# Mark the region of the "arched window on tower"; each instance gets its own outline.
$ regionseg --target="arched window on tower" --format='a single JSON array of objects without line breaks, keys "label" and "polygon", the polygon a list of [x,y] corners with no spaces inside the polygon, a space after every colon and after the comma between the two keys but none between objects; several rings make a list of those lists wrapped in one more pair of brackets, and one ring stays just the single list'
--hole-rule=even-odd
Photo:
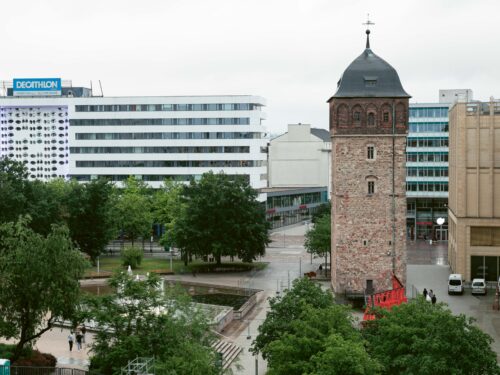
[{"label": "arched window on tower", "polygon": [[369,112],[367,118],[367,122],[368,126],[375,126],[375,114],[373,112]]},{"label": "arched window on tower", "polygon": [[353,125],[356,126],[360,126],[361,124],[362,109],[361,106],[357,105],[352,109],[352,117]]}]

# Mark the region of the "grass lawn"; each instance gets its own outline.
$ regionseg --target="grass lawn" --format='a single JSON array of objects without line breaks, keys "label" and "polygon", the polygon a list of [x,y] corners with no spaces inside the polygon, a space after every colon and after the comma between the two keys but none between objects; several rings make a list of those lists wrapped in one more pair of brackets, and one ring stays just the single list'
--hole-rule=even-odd
[{"label": "grass lawn", "polygon": [[[138,269],[133,270],[134,274],[145,274],[154,270],[161,270],[163,271],[170,270],[170,259],[145,257],[142,261],[141,265]],[[127,267],[122,266],[122,261],[120,257],[100,257],[100,271],[114,272],[118,270],[126,271]],[[205,263],[199,260],[195,260],[186,267],[182,261],[178,259],[172,259],[173,272],[178,273],[182,273],[191,272],[190,266],[193,265],[197,268]],[[251,265],[258,270],[264,269],[267,265],[267,263],[255,262]],[[96,267],[92,267],[86,270],[86,274],[93,274],[97,273],[97,265]],[[234,262],[234,264],[244,264],[240,262]],[[224,263],[228,265],[233,263]]]}]

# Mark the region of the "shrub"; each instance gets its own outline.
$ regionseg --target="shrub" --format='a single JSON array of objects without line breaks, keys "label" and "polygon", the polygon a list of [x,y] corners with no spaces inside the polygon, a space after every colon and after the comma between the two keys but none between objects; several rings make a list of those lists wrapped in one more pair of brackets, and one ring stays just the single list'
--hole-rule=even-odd
[{"label": "shrub", "polygon": [[141,249],[133,246],[129,247],[127,247],[122,250],[121,255],[123,267],[124,266],[128,267],[130,265],[131,268],[134,269],[138,268],[141,264],[143,257],[143,253]]},{"label": "shrub", "polygon": [[[18,366],[49,367],[56,367],[57,359],[53,355],[46,353],[42,353],[36,350],[33,350],[29,348],[25,348],[20,358],[11,364]],[[0,358],[11,359],[16,345],[0,344]]]}]

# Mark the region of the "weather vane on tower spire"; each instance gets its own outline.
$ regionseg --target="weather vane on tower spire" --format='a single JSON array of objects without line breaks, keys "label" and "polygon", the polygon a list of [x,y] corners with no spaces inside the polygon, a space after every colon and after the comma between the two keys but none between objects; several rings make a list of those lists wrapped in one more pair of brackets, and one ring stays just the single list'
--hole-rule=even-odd
[{"label": "weather vane on tower spire", "polygon": [[367,15],[367,21],[362,25],[366,25],[366,32],[367,36],[366,47],[368,50],[370,47],[369,37],[370,31],[369,27],[376,24],[372,22],[371,22],[369,18],[369,12]]}]

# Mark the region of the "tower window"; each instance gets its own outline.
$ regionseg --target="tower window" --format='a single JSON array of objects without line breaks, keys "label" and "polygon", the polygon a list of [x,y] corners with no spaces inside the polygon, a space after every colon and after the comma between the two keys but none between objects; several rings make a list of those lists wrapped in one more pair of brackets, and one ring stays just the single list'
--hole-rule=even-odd
[{"label": "tower window", "polygon": [[389,120],[389,112],[384,112],[383,115],[383,120],[384,122],[388,122]]},{"label": "tower window", "polygon": [[375,151],[374,146],[368,146],[367,149],[367,159],[372,160],[375,158]]},{"label": "tower window", "polygon": [[368,125],[370,126],[374,126],[375,124],[375,114],[371,112],[369,113],[368,114]]},{"label": "tower window", "polygon": [[370,195],[374,194],[375,190],[375,182],[373,181],[368,181],[368,195]]}]

